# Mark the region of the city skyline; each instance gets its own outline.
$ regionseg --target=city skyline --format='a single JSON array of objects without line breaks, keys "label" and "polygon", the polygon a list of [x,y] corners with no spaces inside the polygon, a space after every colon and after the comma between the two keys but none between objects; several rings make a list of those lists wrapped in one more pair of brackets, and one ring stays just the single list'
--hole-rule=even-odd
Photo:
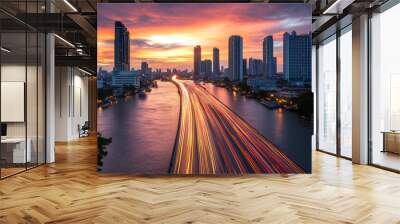
[{"label": "city skyline", "polygon": [[[111,71],[114,65],[114,21],[121,21],[127,28],[130,34],[130,65],[136,69],[140,68],[141,62],[146,61],[153,68],[160,68],[164,70],[172,68],[193,70],[193,47],[201,44],[202,52],[202,60],[207,59],[213,60],[213,47],[219,48],[220,66],[227,67],[228,63],[228,38],[233,35],[239,35],[243,37],[243,58],[262,58],[262,41],[267,35],[272,35],[274,39],[274,56],[277,57],[278,71],[282,72],[282,66],[283,60],[282,56],[283,34],[294,30],[298,33],[308,33],[310,29],[309,25],[311,18],[303,11],[308,11],[310,7],[292,7],[284,7],[280,5],[254,4],[237,4],[233,3],[224,5],[214,4],[201,5],[195,4],[142,4],[138,7],[127,3],[125,7],[120,7],[121,4],[117,4],[119,9],[118,14],[113,12],[114,5],[99,4],[100,17],[98,23],[98,66]],[[197,16],[185,14],[185,10],[194,10],[195,6]],[[296,16],[287,17],[286,14],[292,13],[297,10]],[[141,9],[134,12],[134,8]]]}]

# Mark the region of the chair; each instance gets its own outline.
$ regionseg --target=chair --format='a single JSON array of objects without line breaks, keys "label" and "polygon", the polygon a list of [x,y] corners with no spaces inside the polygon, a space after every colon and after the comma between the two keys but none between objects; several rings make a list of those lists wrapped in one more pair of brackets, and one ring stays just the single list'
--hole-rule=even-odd
[{"label": "chair", "polygon": [[82,128],[78,123],[78,126],[79,138],[84,137],[90,136],[89,135],[90,125],[89,121],[85,121],[85,122],[82,126]]}]

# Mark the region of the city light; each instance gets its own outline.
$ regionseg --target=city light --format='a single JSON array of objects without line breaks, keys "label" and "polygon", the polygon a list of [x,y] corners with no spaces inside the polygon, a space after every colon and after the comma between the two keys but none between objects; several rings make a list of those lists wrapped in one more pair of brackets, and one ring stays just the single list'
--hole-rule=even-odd
[{"label": "city light", "polygon": [[[161,147],[155,155],[164,158],[156,163],[168,162],[168,170],[160,171],[172,174],[234,174],[259,173],[300,173],[309,172],[293,158],[289,158],[281,148],[282,141],[289,141],[293,137],[286,134],[281,121],[291,119],[290,114],[298,112],[298,105],[289,105],[290,100],[297,102],[296,98],[301,91],[307,91],[308,86],[304,85],[311,76],[311,55],[311,37],[308,26],[294,27],[281,26],[276,19],[266,19],[263,10],[258,11],[261,6],[269,10],[274,9],[275,5],[246,6],[233,4],[216,4],[211,11],[202,4],[196,5],[195,15],[186,12],[193,10],[192,5],[170,5],[166,11],[163,4],[145,5],[127,5],[116,12],[115,8],[108,8],[104,5],[99,6],[99,14],[106,14],[98,22],[98,66],[101,66],[98,73],[97,86],[100,102],[99,107],[106,109],[101,115],[112,114],[120,119],[113,120],[106,128],[115,127],[121,130],[120,146],[127,145],[127,151],[137,163],[148,160],[148,148]],[[271,139],[270,133],[263,132],[264,127],[282,136],[281,140]],[[161,134],[167,134],[173,137],[171,143],[165,143]],[[137,166],[150,172],[153,168],[145,164]],[[111,122],[107,117],[99,117],[101,123]],[[307,9],[299,15],[311,18]],[[141,139],[135,142],[135,148],[130,147],[132,139]],[[163,123],[164,119],[170,121],[172,126]],[[161,133],[157,126],[165,127]],[[300,63],[305,69],[298,70]],[[107,16],[111,20],[101,21]],[[299,151],[304,155],[304,150],[300,147]],[[151,18],[143,20],[143,16]],[[283,47],[291,50],[283,51]],[[283,58],[291,59],[283,62]],[[295,128],[296,122],[291,122]],[[134,161],[127,161],[128,165]]]},{"label": "city light", "polygon": [[[176,154],[173,159],[170,172],[176,174],[191,174],[195,173],[204,174],[219,174],[223,169],[230,173],[242,174],[250,172],[255,173],[305,173],[300,167],[287,157],[276,147],[240,117],[213,96],[203,87],[189,81],[182,81],[173,79],[173,81],[178,87],[181,94],[181,112],[180,127],[177,136],[177,143]],[[201,157],[199,161],[193,160],[197,157]],[[230,142],[236,142],[241,144],[233,144]],[[282,109],[277,112],[283,113]]]}]

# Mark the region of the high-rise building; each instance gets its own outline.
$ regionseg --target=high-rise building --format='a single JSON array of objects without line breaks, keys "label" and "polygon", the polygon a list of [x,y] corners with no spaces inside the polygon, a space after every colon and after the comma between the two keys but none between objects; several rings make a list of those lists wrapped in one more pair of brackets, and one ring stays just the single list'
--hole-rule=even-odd
[{"label": "high-rise building", "polygon": [[262,75],[264,71],[263,62],[263,60],[259,59],[257,59],[249,58],[248,69],[248,75],[251,76],[255,76]]},{"label": "high-rise building", "polygon": [[193,75],[193,79],[196,80],[200,78],[201,60],[201,47],[202,46],[198,45],[194,48],[194,58]]},{"label": "high-rise building", "polygon": [[115,21],[115,29],[114,50],[114,69],[117,71],[129,71],[130,69],[130,41],[129,32],[125,26],[124,24],[119,21]]},{"label": "high-rise building", "polygon": [[220,71],[219,54],[219,49],[215,47],[213,49],[213,73],[215,76],[219,76],[220,75]]},{"label": "high-rise building", "polygon": [[201,69],[200,74],[201,74],[201,78],[205,78],[205,79],[211,76],[212,72],[212,61],[207,59],[202,61],[201,62],[201,67],[200,65]]},{"label": "high-rise building", "polygon": [[275,76],[276,70],[274,73],[273,57],[273,38],[272,36],[268,36],[264,38],[263,43],[263,59],[264,75],[267,77],[272,77],[274,74]]},{"label": "high-rise building", "polygon": [[148,64],[147,62],[142,62],[141,65],[141,74],[145,75],[149,73],[149,69]]},{"label": "high-rise building", "polygon": [[241,81],[243,78],[243,41],[242,37],[237,35],[232,35],[234,36],[230,36],[229,40],[228,53],[228,61],[229,73],[229,77],[231,81]]},{"label": "high-rise building", "polygon": [[273,57],[272,64],[272,74],[275,75],[277,74],[277,58],[275,57]]},{"label": "high-rise building", "polygon": [[247,59],[243,59],[243,76],[244,78],[247,74]]},{"label": "high-rise building", "polygon": [[288,81],[297,82],[310,82],[311,80],[311,34],[302,35],[298,35],[293,30],[291,34],[287,33],[284,34],[283,43],[283,65],[284,79]]}]

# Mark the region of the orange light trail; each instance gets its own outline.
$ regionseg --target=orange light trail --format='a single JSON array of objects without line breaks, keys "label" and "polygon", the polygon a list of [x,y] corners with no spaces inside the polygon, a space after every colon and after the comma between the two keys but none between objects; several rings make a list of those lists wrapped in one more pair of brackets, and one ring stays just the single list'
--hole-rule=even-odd
[{"label": "orange light trail", "polygon": [[174,155],[171,162],[170,173],[179,174],[235,174],[258,173],[305,173],[302,169],[285,155],[281,151],[246,122],[212,95],[205,88],[190,81],[177,80],[175,76],[172,80],[178,86],[181,97],[181,106],[180,123]]}]

